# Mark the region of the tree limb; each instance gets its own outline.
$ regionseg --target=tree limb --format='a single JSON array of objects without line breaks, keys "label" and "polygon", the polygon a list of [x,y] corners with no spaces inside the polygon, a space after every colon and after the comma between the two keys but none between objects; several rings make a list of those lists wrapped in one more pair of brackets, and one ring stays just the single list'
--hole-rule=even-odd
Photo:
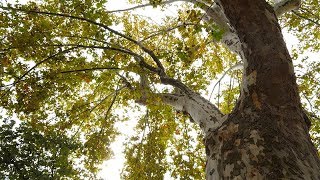
[{"label": "tree limb", "polygon": [[[118,97],[119,89],[119,84],[116,89],[114,97],[113,97],[111,102],[107,110],[105,115],[104,120],[107,120],[108,116],[110,113],[112,108],[116,101],[117,95]],[[107,124],[105,121],[102,125],[102,126],[100,130],[100,134],[102,134],[107,126]]]},{"label": "tree limb", "polygon": [[167,93],[157,94],[156,95],[162,99],[162,102],[175,108],[176,110],[188,113],[191,117],[200,127],[204,133],[208,132],[210,128],[214,129],[218,127],[222,124],[225,119],[226,116],[223,115],[217,107],[207,100],[203,98],[200,94],[194,92],[194,93],[190,94],[186,94],[182,93],[178,94],[171,94]]},{"label": "tree limb", "polygon": [[[162,103],[172,106],[175,110],[184,112],[190,115],[190,116],[200,127],[204,133],[208,132],[210,128],[216,128],[220,126],[225,119],[225,116],[221,113],[219,109],[209,101],[204,98],[199,94],[195,92],[190,89],[180,81],[172,78],[166,77],[160,77],[162,84],[168,84],[181,90],[179,93],[154,93],[149,90],[149,86],[148,81],[146,76],[142,74],[140,77],[140,84],[141,96],[136,102],[142,105],[148,105],[148,103],[155,103],[156,106],[160,103],[156,101],[152,98],[159,97]],[[152,101],[148,101],[149,98]]]},{"label": "tree limb", "polygon": [[277,17],[281,16],[282,15],[285,13],[298,8],[300,6],[301,2],[301,0],[283,0],[279,2],[274,5],[274,10]]}]

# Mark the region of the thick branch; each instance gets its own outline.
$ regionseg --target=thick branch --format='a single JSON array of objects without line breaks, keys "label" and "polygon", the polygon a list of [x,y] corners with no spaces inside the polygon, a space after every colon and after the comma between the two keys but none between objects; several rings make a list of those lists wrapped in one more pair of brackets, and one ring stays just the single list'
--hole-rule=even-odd
[{"label": "thick branch", "polygon": [[171,106],[177,110],[177,111],[181,111],[189,114],[192,119],[200,126],[204,133],[208,132],[210,128],[216,128],[220,126],[224,120],[224,115],[220,112],[218,108],[209,101],[204,98],[199,94],[193,91],[180,81],[172,78],[166,77],[160,77],[163,84],[168,84],[181,90],[180,93],[156,93],[150,92],[150,89],[147,77],[143,73],[140,77],[140,87],[141,95],[140,99],[135,102],[140,104],[145,105],[150,102],[157,103],[156,101],[147,101],[153,98],[150,96],[155,96],[160,97],[163,103]]},{"label": "thick branch", "polygon": [[164,76],[166,77],[162,76],[164,77],[160,77],[161,83],[166,85],[170,85],[179,89],[184,93],[187,94],[192,94],[193,92],[192,90],[180,81],[173,78],[168,77]]},{"label": "thick branch", "polygon": [[[210,128],[216,128],[220,126],[225,119],[223,114],[219,110],[218,108],[209,101],[204,98],[199,94],[193,91],[181,82],[172,78],[166,78],[161,81],[164,84],[169,84],[180,89],[182,91],[179,93],[153,93],[150,89],[148,80],[145,74],[140,74],[140,81],[139,88],[131,88],[132,91],[139,90],[141,95],[135,102],[144,105],[148,105],[148,103],[155,103],[155,105],[159,105],[159,102],[154,100],[154,97],[159,97],[162,101],[162,103],[166,104],[171,106],[178,111],[181,111],[190,115],[190,116],[200,127],[204,133],[208,132]],[[125,77],[124,78],[125,84],[130,84]]]},{"label": "thick branch", "polygon": [[281,16],[282,15],[285,13],[298,8],[300,6],[301,2],[301,0],[283,0],[279,2],[274,5],[274,10],[277,17]]},{"label": "thick branch", "polygon": [[164,103],[170,105],[176,109],[176,110],[188,113],[191,117],[200,127],[203,131],[205,134],[210,128],[214,129],[220,126],[224,120],[224,115],[220,112],[218,108],[207,100],[203,98],[200,94],[195,93],[191,94],[185,94],[181,93],[183,94],[158,94],[161,98],[163,102]]},{"label": "thick branch", "polygon": [[[241,43],[238,36],[235,31],[230,26],[228,20],[225,15],[221,7],[218,3],[216,3],[211,7],[202,3],[200,6],[207,14],[207,18],[204,19],[208,21],[212,20],[213,21],[225,32],[223,36],[222,41],[230,50],[241,56],[242,60],[244,58],[243,53],[241,47]],[[278,17],[282,15],[287,12],[297,8],[300,6],[301,0],[283,0],[276,4],[275,3],[274,10],[275,12]]]},{"label": "thick branch", "polygon": [[208,21],[209,20],[212,20],[214,22],[224,31],[229,31],[230,27],[228,24],[228,21],[219,5],[215,2],[209,6],[204,4],[200,4],[200,8],[206,12],[207,17],[209,17]]}]

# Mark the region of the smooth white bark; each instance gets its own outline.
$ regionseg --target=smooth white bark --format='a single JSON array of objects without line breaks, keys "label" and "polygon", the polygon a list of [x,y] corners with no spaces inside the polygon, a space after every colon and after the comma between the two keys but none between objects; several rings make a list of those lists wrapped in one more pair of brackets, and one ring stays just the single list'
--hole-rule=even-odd
[{"label": "smooth white bark", "polygon": [[163,101],[163,103],[170,105],[179,111],[186,112],[190,115],[193,120],[197,123],[205,134],[210,130],[208,129],[215,129],[221,125],[226,118],[219,110],[218,108],[199,94],[195,93],[189,94],[180,93],[182,94],[159,94]]}]

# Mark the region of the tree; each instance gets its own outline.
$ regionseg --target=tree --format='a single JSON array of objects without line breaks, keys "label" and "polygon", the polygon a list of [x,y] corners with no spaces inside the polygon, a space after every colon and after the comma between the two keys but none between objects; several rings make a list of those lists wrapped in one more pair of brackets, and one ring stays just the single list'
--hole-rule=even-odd
[{"label": "tree", "polygon": [[[184,179],[201,179],[204,165],[207,179],[320,179],[320,163],[318,155],[309,135],[310,118],[317,118],[317,110],[308,113],[303,109],[294,72],[292,60],[284,42],[278,21],[280,17],[288,28],[299,34],[298,38],[310,37],[302,45],[301,52],[310,48],[315,51],[319,50],[319,30],[317,1],[306,1],[298,11],[300,0],[288,0],[275,3],[258,0],[254,1],[242,0],[225,1],[171,0],[166,1],[152,0],[147,4],[137,1],[140,5],[125,10],[107,11],[106,1],[70,1],[48,0],[41,2],[31,1],[24,5],[1,3],[1,23],[0,32],[2,41],[1,50],[1,104],[9,116],[15,115],[33,129],[48,134],[47,126],[54,130],[73,139],[80,138],[83,148],[71,149],[82,156],[69,158],[81,159],[86,169],[96,173],[98,164],[112,155],[109,146],[117,134],[115,123],[126,119],[115,111],[121,107],[125,112],[128,108],[139,109],[146,106],[145,114],[137,121],[137,135],[131,138],[126,150],[127,163],[122,176],[127,179],[148,178],[161,179],[168,170],[173,177]],[[166,17],[160,25],[138,15],[132,14],[131,10],[148,6],[163,7],[178,1],[185,2],[178,10],[178,18]],[[223,96],[218,92],[216,105],[200,95],[210,83],[208,79],[215,79],[227,66],[231,67],[224,75],[229,73],[230,84],[223,91]],[[319,98],[311,98],[319,87],[316,81],[304,86],[312,76],[318,77],[317,63],[309,63],[314,74],[308,72],[302,75],[300,90],[311,105],[319,103]],[[203,138],[206,155],[206,165],[200,152],[202,145],[196,140]],[[190,133],[192,128],[203,134],[195,137]],[[231,71],[242,65],[244,70]],[[316,121],[314,127],[320,127]],[[234,78],[240,81],[234,83]],[[219,79],[218,86],[222,86]]]},{"label": "tree", "polygon": [[74,168],[72,160],[68,159],[74,152],[73,150],[81,149],[81,143],[76,142],[62,134],[48,130],[45,136],[31,126],[24,123],[17,128],[13,127],[16,123],[12,120],[10,121],[6,120],[0,130],[0,140],[1,138],[0,147],[1,151],[0,162],[0,175],[1,179],[7,179],[8,177],[11,179],[56,179],[68,177],[74,179],[78,179],[80,174],[84,175],[86,173],[82,173],[80,168]]}]

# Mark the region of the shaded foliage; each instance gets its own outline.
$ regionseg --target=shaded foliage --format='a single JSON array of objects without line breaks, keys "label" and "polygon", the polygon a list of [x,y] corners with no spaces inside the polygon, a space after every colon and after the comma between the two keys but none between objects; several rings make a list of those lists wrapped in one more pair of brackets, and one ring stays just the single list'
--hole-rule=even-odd
[{"label": "shaded foliage", "polygon": [[81,177],[88,176],[88,174],[84,173],[82,169],[76,168],[76,164],[73,159],[79,156],[80,151],[79,150],[83,148],[79,140],[72,139],[57,131],[53,131],[49,126],[45,133],[37,130],[28,123],[22,123],[18,125],[12,120],[5,119],[1,122],[0,133],[0,178],[4,179],[8,178],[13,179],[46,179],[71,178],[75,178],[77,179]]}]

